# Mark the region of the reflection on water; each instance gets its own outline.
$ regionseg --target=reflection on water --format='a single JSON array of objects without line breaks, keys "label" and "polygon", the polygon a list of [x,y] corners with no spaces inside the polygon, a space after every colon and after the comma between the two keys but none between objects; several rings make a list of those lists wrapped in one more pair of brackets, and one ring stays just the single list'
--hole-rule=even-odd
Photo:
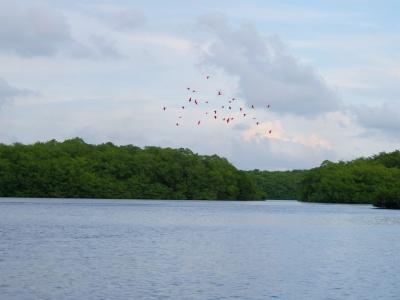
[{"label": "reflection on water", "polygon": [[308,204],[291,201],[240,202],[104,200],[0,199],[0,299],[248,299],[400,299],[400,279],[400,211],[375,209],[367,205],[338,205]]}]

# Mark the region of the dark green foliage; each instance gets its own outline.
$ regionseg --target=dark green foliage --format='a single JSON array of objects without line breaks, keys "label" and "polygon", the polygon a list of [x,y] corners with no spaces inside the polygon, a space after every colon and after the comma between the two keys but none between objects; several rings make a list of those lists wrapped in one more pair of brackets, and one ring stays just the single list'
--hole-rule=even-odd
[{"label": "dark green foliage", "polygon": [[247,172],[254,180],[257,185],[264,193],[264,197],[267,199],[284,200],[299,199],[300,193],[300,184],[306,172],[302,170],[284,171],[265,171],[256,170],[252,171]]},{"label": "dark green foliage", "polygon": [[78,138],[62,142],[52,141],[30,145],[15,144],[11,145],[0,145],[0,197],[50,197],[81,198],[118,198],[141,199],[190,199],[253,200],[262,198],[262,194],[246,172],[239,171],[226,160],[217,156],[200,156],[187,149],[176,149],[152,147],[141,148],[133,146],[117,146],[110,143],[95,145],[86,144],[82,139]]},{"label": "dark green foliage", "polygon": [[342,162],[334,163],[327,161],[323,162],[320,167],[307,171],[301,183],[300,198],[302,201],[315,202],[340,203],[369,203],[379,207],[396,208],[400,208],[400,155],[399,150],[391,153],[384,153],[368,158],[362,158],[347,162]]}]

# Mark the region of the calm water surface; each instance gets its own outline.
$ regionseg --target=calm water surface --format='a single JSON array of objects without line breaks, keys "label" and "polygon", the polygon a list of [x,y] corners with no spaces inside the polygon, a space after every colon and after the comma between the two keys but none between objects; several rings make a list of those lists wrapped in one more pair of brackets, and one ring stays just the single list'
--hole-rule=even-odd
[{"label": "calm water surface", "polygon": [[292,201],[232,202],[105,200],[0,199],[0,299],[150,299],[362,299],[400,299],[400,211],[374,209],[370,206],[305,204]]}]

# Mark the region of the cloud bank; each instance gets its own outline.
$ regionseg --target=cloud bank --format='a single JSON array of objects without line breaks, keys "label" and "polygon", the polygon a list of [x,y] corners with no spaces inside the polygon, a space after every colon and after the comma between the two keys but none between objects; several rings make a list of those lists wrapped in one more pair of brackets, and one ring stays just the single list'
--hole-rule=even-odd
[{"label": "cloud bank", "polygon": [[214,37],[202,54],[202,64],[218,68],[238,78],[240,91],[248,105],[254,104],[260,106],[271,104],[276,112],[293,114],[308,117],[315,116],[322,113],[334,111],[340,109],[340,101],[334,90],[327,85],[323,79],[314,69],[299,62],[286,48],[280,39],[275,36],[264,37],[252,25],[243,25],[237,28],[231,27],[223,18],[212,16],[207,16],[200,19],[200,26],[212,33]]}]

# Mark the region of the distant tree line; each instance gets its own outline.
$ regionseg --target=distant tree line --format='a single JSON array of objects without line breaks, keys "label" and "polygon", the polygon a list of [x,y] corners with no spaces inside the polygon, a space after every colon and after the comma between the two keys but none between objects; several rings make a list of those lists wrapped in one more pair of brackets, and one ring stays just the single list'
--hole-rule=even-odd
[{"label": "distant tree line", "polygon": [[305,173],[300,185],[299,199],[303,201],[314,202],[341,203],[367,203],[372,204],[378,207],[393,208],[400,208],[400,151],[396,151],[389,153],[381,153],[368,158],[360,158],[352,161],[335,163],[328,161],[324,161],[320,167],[309,170]]},{"label": "distant tree line", "polygon": [[257,186],[264,192],[264,194],[267,199],[282,200],[297,200],[300,196],[301,184],[305,174],[307,171],[303,170],[283,171],[261,171],[257,169],[255,170],[246,172],[251,176]]},{"label": "distant tree line", "polygon": [[0,197],[94,198],[137,199],[189,199],[224,200],[296,199],[308,202],[345,203],[367,203],[386,208],[400,208],[400,151],[380,154],[347,162],[336,162],[324,161],[321,166],[310,170],[278,171],[242,171],[237,169],[225,159],[214,155],[209,156],[196,154],[188,149],[177,149],[153,147],[140,148],[132,145],[118,146],[111,143],[96,145],[87,144],[82,139],[77,138],[59,142],[52,140],[48,142],[25,145],[17,143],[10,145],[0,144]]},{"label": "distant tree line", "polygon": [[208,199],[231,200],[250,200],[263,199],[264,195],[252,179],[250,175],[243,171],[238,170],[225,159],[215,155],[209,156],[198,155],[187,149],[176,149],[152,147],[139,148],[131,145],[123,146],[117,146],[111,143],[96,145],[87,144],[82,139],[76,138],[62,142],[52,141],[27,145],[17,143],[12,145],[0,144],[0,197],[96,198],[157,199]]}]

